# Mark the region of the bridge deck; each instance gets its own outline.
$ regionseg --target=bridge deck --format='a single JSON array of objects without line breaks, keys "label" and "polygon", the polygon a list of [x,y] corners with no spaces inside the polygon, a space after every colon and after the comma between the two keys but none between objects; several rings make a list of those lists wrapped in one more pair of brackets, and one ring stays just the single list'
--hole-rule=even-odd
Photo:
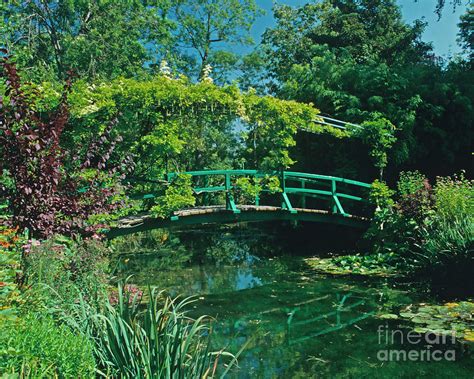
[{"label": "bridge deck", "polygon": [[269,221],[274,220],[325,222],[337,224],[349,225],[355,227],[366,227],[368,219],[362,217],[350,215],[343,216],[324,210],[300,208],[293,208],[297,213],[291,213],[287,210],[280,207],[274,206],[238,205],[237,208],[242,212],[237,214],[228,210],[225,205],[217,205],[215,206],[203,206],[184,209],[174,212],[173,218],[162,219],[148,213],[130,216],[118,220],[117,225],[108,232],[109,238],[113,238],[118,236],[151,229],[162,228],[185,225],[233,222]]}]

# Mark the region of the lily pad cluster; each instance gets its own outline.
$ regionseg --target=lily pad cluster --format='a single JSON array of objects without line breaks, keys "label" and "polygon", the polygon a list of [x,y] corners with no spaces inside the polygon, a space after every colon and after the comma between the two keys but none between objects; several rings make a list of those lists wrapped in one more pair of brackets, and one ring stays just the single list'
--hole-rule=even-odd
[{"label": "lily pad cluster", "polygon": [[406,320],[416,325],[414,331],[420,333],[450,334],[454,333],[457,339],[470,342],[474,342],[474,302],[466,301],[460,302],[451,302],[440,305],[433,305],[421,304],[416,307],[411,305],[406,308],[397,315],[382,315],[381,318],[390,318]]},{"label": "lily pad cluster", "polygon": [[313,269],[320,272],[335,275],[354,275],[379,276],[386,277],[396,275],[395,267],[390,262],[392,253],[377,253],[379,254],[363,255],[359,254],[326,258],[318,258],[316,257],[305,260]]}]

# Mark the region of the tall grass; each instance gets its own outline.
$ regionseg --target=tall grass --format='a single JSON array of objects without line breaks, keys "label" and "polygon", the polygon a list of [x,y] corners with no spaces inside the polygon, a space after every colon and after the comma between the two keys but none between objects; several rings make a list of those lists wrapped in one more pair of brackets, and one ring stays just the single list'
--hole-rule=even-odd
[{"label": "tall grass", "polygon": [[421,233],[423,240],[414,253],[420,266],[424,267],[430,271],[434,272],[446,270],[465,265],[474,267],[474,224],[470,218],[456,218],[449,220],[445,218],[439,218],[431,225],[421,228]]},{"label": "tall grass", "polygon": [[194,301],[189,298],[181,300],[165,297],[161,291],[149,290],[146,306],[140,306],[140,295],[129,296],[122,285],[118,287],[118,303],[115,307],[108,301],[100,312],[89,306],[86,302],[81,300],[77,307],[76,326],[94,341],[96,359],[99,374],[105,377],[144,378],[201,378],[214,377],[221,366],[219,362],[220,358],[229,360],[222,376],[236,363],[236,357],[224,351],[212,352],[210,342],[211,331],[208,318],[204,316],[194,319],[188,317],[185,309]]}]

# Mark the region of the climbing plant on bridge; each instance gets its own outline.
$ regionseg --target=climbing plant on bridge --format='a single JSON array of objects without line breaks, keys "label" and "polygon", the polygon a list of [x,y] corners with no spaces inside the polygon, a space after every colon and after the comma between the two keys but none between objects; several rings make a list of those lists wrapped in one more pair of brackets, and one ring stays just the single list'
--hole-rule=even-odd
[{"label": "climbing plant on bridge", "polygon": [[[270,96],[261,97],[251,91],[243,93],[235,86],[220,87],[208,82],[192,84],[186,77],[175,79],[164,76],[159,76],[147,81],[124,79],[90,85],[80,81],[74,86],[70,95],[72,128],[67,129],[64,143],[73,146],[81,146],[103,129],[111,115],[120,113],[116,129],[124,138],[118,149],[124,155],[131,151],[136,157],[137,166],[134,175],[142,177],[154,177],[167,171],[183,171],[194,169],[239,167],[243,164],[248,167],[281,168],[290,166],[294,161],[290,155],[290,149],[295,143],[294,137],[299,127],[343,137],[349,135],[335,128],[314,125],[313,121],[317,118],[318,110],[311,105],[277,99]],[[48,93],[51,104],[57,101],[57,91],[49,85],[43,84],[41,90]]]},{"label": "climbing plant on bridge", "polygon": [[157,196],[156,201],[150,210],[155,215],[162,218],[167,217],[172,214],[173,211],[195,205],[196,201],[192,188],[191,177],[185,174],[178,174],[166,188],[161,196]]}]

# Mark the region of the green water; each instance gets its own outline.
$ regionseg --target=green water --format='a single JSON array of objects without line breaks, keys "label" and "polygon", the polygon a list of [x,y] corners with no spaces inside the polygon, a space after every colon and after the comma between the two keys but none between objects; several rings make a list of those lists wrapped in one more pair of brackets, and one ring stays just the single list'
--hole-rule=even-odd
[{"label": "green water", "polygon": [[324,276],[311,271],[304,258],[318,249],[308,244],[309,236],[300,244],[287,243],[294,236],[280,231],[254,228],[240,229],[206,229],[183,233],[156,232],[153,238],[143,237],[126,246],[131,252],[120,259],[118,266],[119,277],[134,274],[133,280],[140,285],[152,285],[164,289],[171,295],[198,295],[190,314],[194,316],[206,314],[215,318],[213,325],[213,343],[216,348],[224,347],[234,353],[246,346],[239,358],[239,368],[231,372],[230,377],[239,378],[474,378],[474,357],[466,348],[449,340],[414,343],[407,341],[408,327],[395,320],[378,319],[377,314],[394,312],[412,303],[436,301],[436,296],[417,283],[398,283],[385,279],[369,280]]}]

